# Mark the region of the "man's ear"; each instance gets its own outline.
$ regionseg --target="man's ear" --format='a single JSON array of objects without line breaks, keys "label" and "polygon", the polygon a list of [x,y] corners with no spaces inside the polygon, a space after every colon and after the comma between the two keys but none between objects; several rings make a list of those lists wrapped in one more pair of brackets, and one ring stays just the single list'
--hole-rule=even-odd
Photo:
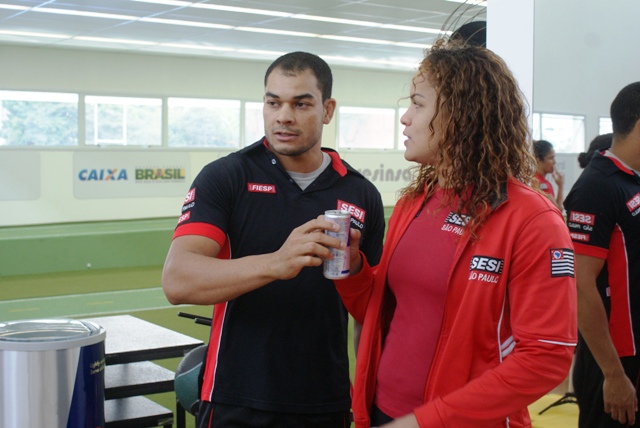
[{"label": "man's ear", "polygon": [[323,122],[325,125],[330,123],[334,114],[336,106],[336,100],[332,98],[328,98],[324,103],[324,113]]},{"label": "man's ear", "polygon": [[640,118],[635,124],[632,131],[636,136],[640,137]]}]

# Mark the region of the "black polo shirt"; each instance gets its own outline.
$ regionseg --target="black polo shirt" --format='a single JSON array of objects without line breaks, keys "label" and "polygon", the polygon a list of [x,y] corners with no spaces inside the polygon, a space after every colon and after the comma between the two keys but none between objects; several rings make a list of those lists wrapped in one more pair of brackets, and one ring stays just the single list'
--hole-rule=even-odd
[{"label": "black polo shirt", "polygon": [[[303,268],[298,276],[290,280],[273,282],[230,301],[215,306],[202,397],[209,401],[279,412],[314,413],[342,411],[350,408],[349,365],[347,351],[347,313],[331,280],[324,279],[321,266]],[[362,230],[361,249],[375,265],[381,254],[384,229],[384,216],[381,198],[375,186],[341,159],[334,150],[322,149],[332,157],[332,163],[304,191],[294,182],[262,140],[205,166],[195,180],[184,202],[182,215],[174,235],[197,234],[215,239],[222,247],[221,257],[233,258],[273,252],[279,249],[294,228],[331,209],[349,209],[352,213],[352,226]]]},{"label": "black polo shirt", "polygon": [[587,255],[605,260],[605,265],[597,280],[597,285],[609,317],[609,326],[612,339],[620,357],[637,355],[640,344],[640,177],[606,151],[596,155],[582,173],[565,200],[564,205],[567,212],[567,221],[577,254]]}]

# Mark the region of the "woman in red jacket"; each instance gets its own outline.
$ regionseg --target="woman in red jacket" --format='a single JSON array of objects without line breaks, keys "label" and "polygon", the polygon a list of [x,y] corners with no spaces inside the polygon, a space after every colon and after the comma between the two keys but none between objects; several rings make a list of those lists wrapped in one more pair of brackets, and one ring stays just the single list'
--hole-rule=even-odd
[{"label": "woman in red jacket", "polygon": [[562,216],[548,198],[529,187],[537,166],[531,153],[523,103],[516,81],[502,60],[488,49],[438,43],[428,52],[412,82],[411,105],[400,121],[405,127],[405,159],[418,163],[415,178],[403,191],[390,219],[383,255],[378,266],[372,269],[358,249],[359,232],[352,230],[351,277],[334,282],[349,312],[363,325],[357,356],[353,401],[355,427],[530,427],[527,406],[567,378],[576,339],[576,295],[572,244]]},{"label": "woman in red jacket", "polygon": [[[549,142],[545,140],[538,140],[533,142],[533,152],[537,162],[537,171],[535,177],[539,183],[540,190],[547,194],[557,207],[562,211],[564,175],[556,168],[555,151],[553,145]],[[557,187],[557,195],[550,181],[546,177],[550,174]]]}]

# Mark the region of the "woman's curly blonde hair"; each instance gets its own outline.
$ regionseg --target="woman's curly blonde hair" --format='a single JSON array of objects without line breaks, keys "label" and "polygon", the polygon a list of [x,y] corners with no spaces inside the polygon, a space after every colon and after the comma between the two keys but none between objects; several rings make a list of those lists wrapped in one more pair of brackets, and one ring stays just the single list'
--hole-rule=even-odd
[{"label": "woman's curly blonde hair", "polygon": [[536,162],[530,151],[530,137],[525,115],[523,97],[513,76],[502,59],[491,51],[481,47],[467,46],[450,41],[439,40],[425,55],[413,80],[414,86],[419,79],[428,78],[437,93],[435,114],[429,126],[431,133],[434,125],[440,116],[442,125],[442,138],[437,151],[435,164],[429,165],[420,165],[415,172],[414,179],[401,191],[401,195],[411,198],[422,197],[426,199],[432,194],[435,184],[442,183],[450,191],[449,196],[459,198],[458,214],[466,214],[470,219],[465,228],[476,238],[475,231],[482,225],[491,212],[491,203],[502,197],[503,186],[511,177],[530,184],[536,171]]}]

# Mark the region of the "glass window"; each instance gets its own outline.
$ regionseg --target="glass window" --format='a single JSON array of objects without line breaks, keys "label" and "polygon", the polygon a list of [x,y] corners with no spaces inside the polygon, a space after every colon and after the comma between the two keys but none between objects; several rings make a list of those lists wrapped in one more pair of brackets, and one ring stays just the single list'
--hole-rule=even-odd
[{"label": "glass window", "polygon": [[135,98],[87,96],[85,102],[86,145],[125,145],[148,146],[158,146],[162,144],[162,100],[158,98]]},{"label": "glass window", "polygon": [[396,129],[395,125],[396,113],[396,109],[345,107],[339,107],[338,112],[338,148],[370,149],[393,149],[395,145],[396,136]]},{"label": "glass window", "polygon": [[599,120],[599,135],[607,134],[613,132],[612,127],[612,123],[611,118],[605,117],[600,117]]},{"label": "glass window", "polygon": [[255,142],[259,139],[264,136],[263,102],[245,102],[245,124],[244,128],[245,130],[244,139],[245,145],[249,145]]},{"label": "glass window", "polygon": [[79,96],[74,94],[8,91],[0,91],[0,145],[25,146],[78,146],[78,104]]},{"label": "glass window", "polygon": [[541,123],[541,115],[538,113],[533,113],[532,116],[532,139],[535,140],[540,140],[541,130],[540,131]]},{"label": "glass window", "polygon": [[239,147],[240,115],[241,101],[227,100],[168,98],[168,145],[172,147]]},{"label": "glass window", "polygon": [[557,153],[578,153],[584,150],[585,144],[585,116],[540,113],[540,138],[548,141],[553,144],[554,148]]}]

